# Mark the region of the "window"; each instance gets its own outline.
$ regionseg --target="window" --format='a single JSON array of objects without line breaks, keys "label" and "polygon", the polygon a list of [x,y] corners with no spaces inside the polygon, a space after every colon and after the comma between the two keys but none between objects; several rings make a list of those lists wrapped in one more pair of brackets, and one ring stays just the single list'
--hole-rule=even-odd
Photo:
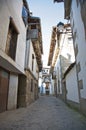
[{"label": "window", "polygon": [[24,5],[23,4],[22,11],[22,18],[25,25],[26,27],[27,23],[28,15],[28,11]]},{"label": "window", "polygon": [[16,54],[16,50],[18,35],[18,31],[16,27],[12,18],[10,18],[10,22],[7,36],[6,47],[5,51],[8,56],[10,56],[14,61],[15,59]]},{"label": "window", "polygon": [[33,79],[31,79],[31,92],[33,92]]}]

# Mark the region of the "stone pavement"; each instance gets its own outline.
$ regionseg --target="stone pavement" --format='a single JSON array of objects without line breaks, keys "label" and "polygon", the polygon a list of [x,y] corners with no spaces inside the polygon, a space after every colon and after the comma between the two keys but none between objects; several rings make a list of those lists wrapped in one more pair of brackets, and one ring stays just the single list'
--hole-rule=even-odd
[{"label": "stone pavement", "polygon": [[86,118],[82,116],[82,115],[66,106],[63,102],[55,97],[51,96],[41,96],[38,100],[26,108],[22,108],[15,110],[11,111],[7,111],[5,112],[0,114],[0,130],[86,130]]}]

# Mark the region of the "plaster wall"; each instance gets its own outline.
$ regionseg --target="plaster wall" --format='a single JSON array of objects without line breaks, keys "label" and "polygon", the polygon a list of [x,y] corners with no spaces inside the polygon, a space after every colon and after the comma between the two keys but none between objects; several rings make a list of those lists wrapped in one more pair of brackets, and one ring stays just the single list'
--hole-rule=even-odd
[{"label": "plaster wall", "polygon": [[[55,66],[56,70],[57,78],[57,92],[58,94],[62,94],[62,82],[63,74],[69,66],[69,64],[74,62],[75,60],[74,49],[73,45],[73,41],[72,38],[69,42],[68,37],[69,36],[67,33],[65,34],[60,35],[59,46],[59,51]],[[56,53],[54,50],[54,55],[55,57],[55,53]],[[70,55],[70,59],[67,58],[69,58],[68,55]],[[57,47],[56,45],[55,47]],[[54,60],[54,57],[53,58]]]},{"label": "plaster wall", "polygon": [[[16,1],[18,0],[1,0],[0,3],[0,30],[1,28],[0,35],[0,50],[2,50],[5,54],[6,43],[8,31],[10,19],[10,17],[12,17],[15,25],[19,33],[18,36],[17,42],[16,57],[15,61],[17,65],[18,64],[20,66],[20,70],[23,69],[24,69],[25,52],[26,42],[25,44],[26,38],[26,28],[23,22],[22,17],[22,4],[23,6],[22,0]],[[10,57],[10,63],[12,59]],[[15,67],[15,64],[14,65]]]},{"label": "plaster wall", "polygon": [[[86,1],[80,3],[78,0],[78,2],[75,0],[72,1],[71,12],[71,21],[73,33],[73,36],[76,31],[75,43],[74,41],[75,49],[77,44],[78,48],[78,52],[76,56],[76,63],[78,64],[80,61],[81,70],[78,74],[78,80],[82,80],[83,81],[83,85],[80,90],[80,94],[81,98],[85,98],[86,100],[86,32],[85,34],[86,30],[85,25],[86,21],[85,16],[86,16],[86,12],[84,12],[84,9],[86,9]],[[82,15],[83,13],[83,17]]]},{"label": "plaster wall", "polygon": [[74,66],[69,72],[66,76],[65,80],[66,78],[66,83],[67,95],[67,99],[72,101],[75,102],[79,103],[79,95],[78,90],[78,86],[77,82],[78,84],[77,79],[76,70],[76,66]]},{"label": "plaster wall", "polygon": [[9,85],[8,98],[8,103],[7,108],[8,110],[12,109],[16,109],[17,105],[17,97],[18,83],[18,75],[10,74]]}]

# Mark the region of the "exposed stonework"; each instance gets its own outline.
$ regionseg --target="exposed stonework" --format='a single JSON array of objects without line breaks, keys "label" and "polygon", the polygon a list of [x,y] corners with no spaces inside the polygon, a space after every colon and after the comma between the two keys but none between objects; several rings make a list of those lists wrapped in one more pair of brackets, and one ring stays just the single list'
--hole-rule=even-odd
[{"label": "exposed stonework", "polygon": [[[29,71],[26,71],[26,76],[20,75],[19,78],[18,95],[18,105],[16,106],[20,107],[24,107],[27,106],[33,102],[38,98],[38,82]],[[34,83],[31,83],[31,79],[32,81]]]},{"label": "exposed stonework", "polygon": [[[35,79],[35,77],[33,77],[33,75],[29,71],[26,71],[26,75],[27,75],[27,80],[26,80],[26,103],[28,106],[30,104],[33,102],[38,98],[38,80]],[[32,81],[31,80],[32,80]],[[32,83],[31,82],[32,82]]]},{"label": "exposed stonework", "polygon": [[17,103],[17,107],[25,107],[26,105],[26,77],[23,75],[19,75],[19,79],[18,88],[18,92]]}]

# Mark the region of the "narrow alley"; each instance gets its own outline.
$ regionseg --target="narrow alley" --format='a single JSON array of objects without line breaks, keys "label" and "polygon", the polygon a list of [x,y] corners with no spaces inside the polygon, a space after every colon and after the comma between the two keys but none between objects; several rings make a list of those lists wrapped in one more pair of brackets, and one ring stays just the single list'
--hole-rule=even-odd
[{"label": "narrow alley", "polygon": [[86,118],[84,117],[74,110],[73,110],[66,106],[64,102],[63,102],[57,98],[53,96],[40,96],[40,98],[35,102],[28,107],[26,108],[22,108],[12,111],[7,111],[3,113],[0,113],[0,130],[86,130]]},{"label": "narrow alley", "polygon": [[0,130],[86,130],[86,0],[42,0],[0,0]]}]

